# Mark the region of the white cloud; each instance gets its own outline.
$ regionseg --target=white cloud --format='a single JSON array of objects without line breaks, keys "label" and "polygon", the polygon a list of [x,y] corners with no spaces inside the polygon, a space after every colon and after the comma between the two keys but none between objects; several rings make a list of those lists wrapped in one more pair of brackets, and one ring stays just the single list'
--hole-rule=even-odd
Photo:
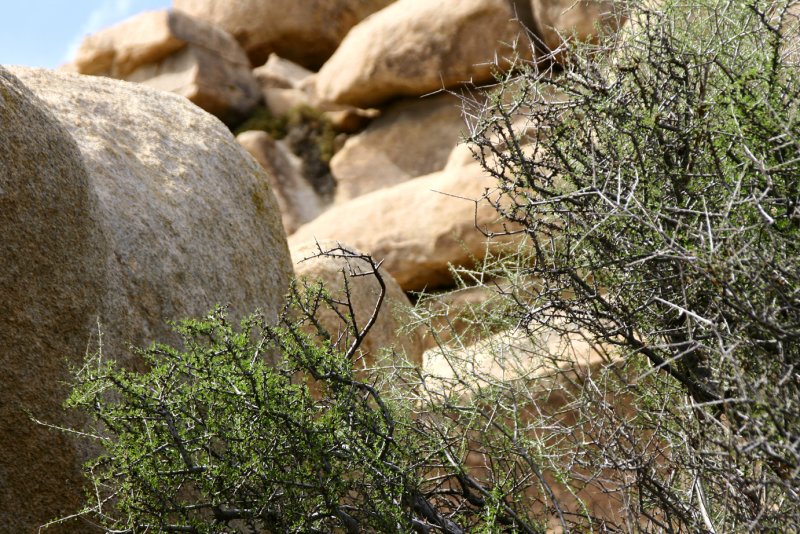
[{"label": "white cloud", "polygon": [[119,21],[133,14],[133,5],[132,0],[103,0],[94,10],[90,12],[86,20],[79,31],[71,41],[69,46],[63,59],[64,62],[69,62],[74,58],[84,37],[101,29]]}]

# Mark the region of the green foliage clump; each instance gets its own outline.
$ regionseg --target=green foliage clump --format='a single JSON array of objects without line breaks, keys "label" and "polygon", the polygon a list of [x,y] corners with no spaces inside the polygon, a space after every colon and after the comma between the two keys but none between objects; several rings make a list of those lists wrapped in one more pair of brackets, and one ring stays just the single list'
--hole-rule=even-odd
[{"label": "green foliage clump", "polygon": [[254,130],[267,132],[273,139],[281,139],[285,137],[287,132],[287,121],[285,117],[274,117],[271,113],[264,105],[259,105],[247,119],[234,130],[234,135],[238,135],[244,132]]},{"label": "green foliage clump", "polygon": [[302,105],[291,108],[285,116],[276,117],[262,104],[253,112],[251,116],[234,130],[235,135],[252,130],[266,131],[273,139],[285,141],[290,150],[302,160],[302,174],[321,196],[331,196],[335,188],[335,182],[330,172],[329,164],[337,149],[336,134],[330,122],[320,110],[306,105]]},{"label": "green foliage clump", "polygon": [[[464,440],[482,420],[470,406],[446,409],[427,401],[439,388],[430,389],[421,373],[394,354],[389,368],[353,370],[360,345],[378,314],[359,326],[346,311],[350,296],[345,288],[345,302],[335,299],[318,285],[295,286],[276,327],[256,315],[243,320],[239,329],[230,324],[224,309],[216,309],[202,320],[186,320],[175,326],[183,347],[155,345],[138,353],[150,370],[140,373],[121,368],[97,352],[75,373],[76,383],[68,404],[90,415],[94,424],[79,432],[97,440],[103,453],[85,465],[91,485],[84,510],[60,522],[84,517],[109,532],[429,532],[435,529],[455,534],[481,528],[488,521],[525,532],[542,532],[535,515],[523,497],[506,502],[515,492],[536,482],[526,476],[493,482],[470,478],[464,463],[470,442]],[[332,337],[316,320],[321,306],[341,315],[341,333]],[[375,277],[386,291],[376,263],[367,257],[338,248],[325,254],[370,261],[374,271],[360,274]],[[494,445],[510,447],[511,430],[496,435]],[[488,391],[481,406],[492,403]]]},{"label": "green foliage clump", "polygon": [[[227,532],[229,528],[277,532],[303,532],[370,529],[390,532],[409,522],[401,503],[411,479],[392,441],[398,437],[393,427],[394,411],[376,397],[371,386],[354,380],[351,359],[328,344],[314,344],[309,336],[293,327],[269,327],[255,315],[243,321],[239,330],[230,325],[223,310],[218,309],[202,320],[186,320],[176,326],[184,348],[156,345],[139,353],[151,370],[141,374],[120,369],[96,354],[77,374],[78,383],[69,400],[69,405],[92,413],[97,427],[91,432],[101,437],[104,453],[87,465],[93,484],[93,505],[84,511],[111,531],[152,531]],[[311,395],[307,381],[315,381],[317,396]],[[367,514],[357,503],[374,503]],[[272,366],[266,360],[278,351],[280,355]]]}]

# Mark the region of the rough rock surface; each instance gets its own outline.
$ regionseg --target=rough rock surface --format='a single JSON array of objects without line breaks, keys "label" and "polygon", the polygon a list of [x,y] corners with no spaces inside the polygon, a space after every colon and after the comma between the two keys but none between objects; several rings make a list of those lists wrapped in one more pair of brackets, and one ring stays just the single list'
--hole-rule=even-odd
[{"label": "rough rock surface", "polygon": [[80,505],[82,477],[75,443],[64,435],[33,423],[28,414],[59,424],[70,423],[60,408],[67,395],[68,360],[77,364],[86,351],[88,338],[106,290],[105,264],[108,247],[99,229],[95,194],[77,144],[44,104],[6,70],[0,67],[0,263],[0,435],[0,531],[29,533],[48,520],[74,512]]},{"label": "rough rock surface", "polygon": [[445,170],[457,169],[476,162],[473,150],[468,143],[461,143],[454,147],[447,159],[444,169]]},{"label": "rough rock surface", "polygon": [[448,285],[452,280],[448,265],[466,265],[484,256],[488,246],[486,237],[477,227],[491,231],[500,229],[497,212],[485,201],[473,202],[482,197],[487,189],[494,189],[495,181],[484,174],[479,165],[474,164],[461,168],[420,177],[393,187],[382,189],[332,207],[313,221],[301,227],[290,237],[290,246],[315,239],[340,241],[372,255],[376,260],[384,262],[383,266],[406,291]]},{"label": "rough rock surface", "polygon": [[331,171],[337,181],[336,201],[341,202],[381,188],[387,187],[443,169],[453,148],[457,145],[465,127],[458,98],[450,95],[441,95],[429,98],[405,100],[392,105],[387,109],[361,133],[349,138],[342,149],[331,159]]},{"label": "rough rock surface", "polygon": [[306,67],[316,70],[333,52],[350,29],[363,18],[391,3],[393,0],[240,0],[234,2],[228,0],[173,0],[173,7],[220,26],[233,35],[246,51],[253,65],[262,65],[272,52]]},{"label": "rough rock surface", "polygon": [[[179,22],[190,19],[186,17],[176,17],[164,10],[143,13],[134,17],[85,37],[78,48],[73,64],[77,72],[92,75],[99,75],[122,78],[141,66],[161,59],[185,47],[191,35],[179,35],[180,30],[192,30],[185,25],[181,26]],[[177,22],[178,31],[174,30]]]},{"label": "rough rock surface", "polygon": [[[172,341],[166,321],[202,314],[217,303],[235,303],[238,315],[260,307],[274,317],[281,305],[292,267],[274,199],[262,169],[239,147],[223,125],[180,97],[113,80],[15,67],[11,73],[0,69],[0,226],[4,235],[0,252],[0,305],[4,320],[0,322],[0,428],[3,438],[0,448],[0,524],[14,532],[32,532],[45,521],[77,511],[82,495],[83,444],[30,422],[27,411],[49,423],[73,425],[74,421],[64,417],[58,408],[66,397],[67,358],[77,363],[85,353],[98,320],[104,333],[104,354],[122,362],[136,364],[125,348],[131,343],[140,347],[153,341]],[[67,532],[84,532],[86,527],[73,524],[62,528]]]},{"label": "rough rock surface", "polygon": [[311,98],[306,92],[299,89],[289,88],[275,88],[267,87],[262,90],[265,106],[273,117],[286,117],[292,110],[304,107],[311,107]]},{"label": "rough rock surface", "polygon": [[164,338],[169,329],[164,320],[202,314],[217,303],[235,305],[234,313],[243,314],[262,308],[269,317],[277,314],[291,274],[291,264],[278,209],[265,172],[245,152],[222,124],[178,96],[119,81],[34,69],[14,68],[13,72],[45,102],[78,143],[98,200],[98,218],[113,253],[107,260],[109,291],[103,303],[103,319],[107,347],[117,347],[129,341],[137,345]]},{"label": "rough rock surface", "polygon": [[399,0],[354,27],[331,58],[324,65],[317,76],[316,89],[320,100],[363,107],[371,107],[398,96],[420,96],[444,87],[451,87],[468,81],[483,82],[491,80],[495,54],[501,58],[509,56],[511,52],[507,45],[515,40],[520,32],[520,24],[512,19],[514,15],[507,0]]},{"label": "rough rock surface", "polygon": [[241,48],[231,36],[219,28],[180,12],[162,10],[144,13],[87,37],[80,47],[75,62],[77,71],[84,74],[101,75],[138,82],[163,90],[180,94],[226,122],[234,122],[247,114],[261,98],[259,86],[250,69],[249,61]]},{"label": "rough rock surface", "polygon": [[[592,370],[612,361],[607,349],[591,344],[576,331],[575,335],[564,336],[554,331],[541,331],[531,338],[523,332],[503,331],[474,344],[445,349],[433,348],[426,351],[423,357],[425,372],[436,378],[443,380],[442,387],[453,387],[459,390],[464,387],[463,383],[446,384],[448,380],[464,372],[458,365],[463,362],[470,365],[470,378],[480,385],[487,386],[495,381],[534,380],[553,375],[556,369]],[[446,351],[449,356],[453,350],[456,357],[446,359],[442,356]]]},{"label": "rough rock surface", "polygon": [[253,130],[240,133],[236,139],[256,160],[266,171],[280,210],[284,228],[287,234],[291,234],[300,226],[318,216],[326,207],[326,203],[302,175],[302,161],[289,150],[283,142],[274,140],[267,132]]},{"label": "rough rock surface", "polygon": [[[312,241],[295,245],[291,249],[296,277],[311,283],[322,282],[335,298],[343,300],[345,296],[344,281],[346,276],[350,289],[351,299],[357,324],[363,327],[372,315],[380,294],[379,282],[372,276],[351,276],[351,273],[370,273],[370,265],[365,260],[315,256],[320,250],[330,250],[338,246],[336,242],[324,241],[318,244]],[[382,270],[382,274],[386,288],[385,298],[375,323],[365,338],[361,347],[363,360],[355,365],[369,367],[379,363],[376,359],[382,349],[393,349],[403,353],[410,362],[421,368],[423,348],[420,332],[416,330],[400,336],[398,331],[404,323],[402,317],[405,309],[410,308],[410,302],[401,288],[390,274]],[[325,309],[316,317],[335,339],[342,333],[343,324],[333,310]],[[343,244],[348,250],[358,251]],[[341,312],[346,314],[347,310],[342,307]],[[351,334],[347,339],[352,340]]]},{"label": "rough rock surface", "polygon": [[[577,436],[581,425],[592,424],[580,421],[582,416],[571,408],[570,402],[590,376],[597,380],[604,368],[621,365],[622,361],[613,349],[589,343],[578,329],[566,336],[553,332],[540,332],[530,337],[523,332],[506,331],[496,334],[470,346],[447,350],[447,359],[440,348],[428,349],[422,357],[427,388],[452,398],[461,397],[461,402],[468,402],[472,391],[511,382],[522,381],[527,383],[528,391],[535,395],[536,412],[533,417],[552,418],[567,426],[574,427]],[[602,491],[595,485],[584,488],[578,492],[579,500],[558,480],[545,470],[545,477],[565,512],[582,513],[584,505],[596,516],[605,517],[617,522],[621,519],[617,511],[621,508],[621,495]],[[485,457],[474,452],[466,457],[466,464],[472,471],[473,476],[480,478],[486,469]],[[621,487],[623,478],[611,470],[607,470],[604,477],[606,488]],[[548,525],[548,532],[561,532],[562,528],[557,518],[553,514]],[[624,411],[625,401],[619,398],[614,400],[614,406]],[[566,466],[573,474],[582,470],[579,466]],[[519,414],[522,420],[532,415],[523,411]],[[531,487],[530,492],[539,490]]]},{"label": "rough rock surface", "polygon": [[314,73],[293,62],[285,59],[273,53],[263,65],[257,68],[253,69],[253,73],[262,88],[279,88],[288,89],[292,88],[299,89],[303,81]]},{"label": "rough rock surface", "polygon": [[582,41],[589,40],[597,36],[598,31],[614,31],[620,27],[624,20],[621,12],[617,9],[622,3],[611,0],[530,0],[532,14],[534,21],[534,31],[541,40],[547,50],[554,51],[563,45],[566,40],[577,39]]}]

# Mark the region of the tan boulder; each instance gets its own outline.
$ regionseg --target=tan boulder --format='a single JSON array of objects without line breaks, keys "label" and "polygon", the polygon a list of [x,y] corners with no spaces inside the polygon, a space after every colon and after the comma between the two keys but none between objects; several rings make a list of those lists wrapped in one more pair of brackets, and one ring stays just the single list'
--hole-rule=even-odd
[{"label": "tan boulder", "polygon": [[480,200],[488,190],[494,190],[495,180],[485,175],[479,165],[475,164],[459,169],[427,175],[389,188],[378,190],[333,207],[311,222],[301,227],[290,237],[290,246],[315,239],[340,241],[372,255],[397,281],[404,290],[408,291],[452,284],[449,265],[468,265],[485,255],[490,245],[482,231],[499,231],[503,227],[495,210],[486,201]]},{"label": "tan boulder", "polygon": [[[364,259],[323,256],[317,256],[321,250],[328,251],[338,247],[339,243],[324,241],[318,244],[312,241],[293,245],[291,250],[296,276],[306,283],[321,282],[334,298],[342,301],[346,300],[345,279],[348,284],[356,323],[362,330],[373,314],[381,291],[378,280],[373,275],[360,276],[356,275],[371,272],[371,266]],[[396,351],[404,355],[407,360],[421,368],[423,348],[420,332],[416,330],[400,334],[400,330],[407,322],[404,317],[411,305],[403,290],[388,272],[380,270],[386,287],[384,299],[374,324],[364,339],[360,349],[363,360],[355,363],[361,367],[372,367],[377,364],[386,365],[397,362],[378,361],[378,357],[383,349]],[[334,340],[342,338],[342,349],[348,349],[354,337],[333,310],[325,308],[319,311],[317,318]],[[348,310],[343,306],[338,306],[339,312],[348,315]],[[343,244],[346,249],[359,252]]]},{"label": "tan boulder", "polygon": [[349,138],[342,149],[336,153],[331,161],[331,171],[337,181],[336,202],[343,202],[372,191],[395,185],[413,178],[429,174],[443,169],[452,150],[457,145],[465,127],[461,112],[460,101],[457,97],[445,94],[427,98],[406,100],[393,104],[387,109],[361,133]]},{"label": "tan boulder", "polygon": [[[105,356],[136,367],[138,360],[127,351],[128,343],[141,347],[155,341],[176,342],[166,321],[204,314],[217,303],[233,303],[233,317],[262,308],[269,318],[278,316],[291,273],[289,254],[274,199],[263,171],[238,145],[223,125],[181,97],[114,80],[16,67],[10,73],[0,68],[0,227],[4,236],[0,252],[0,306],[4,319],[0,323],[0,428],[3,438],[0,448],[0,523],[8,532],[32,532],[49,520],[77,512],[83,496],[81,466],[86,457],[85,442],[30,422],[29,413],[48,423],[73,426],[79,423],[59,411],[67,395],[68,361],[76,364],[97,344],[89,339],[100,321]],[[86,524],[69,523],[53,532],[86,532]]]},{"label": "tan boulder", "polygon": [[296,63],[315,70],[332,54],[348,31],[363,18],[391,3],[393,0],[241,0],[234,2],[227,0],[173,0],[174,8],[218,25],[233,35],[246,51],[253,65],[262,65],[273,52]]},{"label": "tan boulder", "polygon": [[262,88],[268,88],[297,89],[301,88],[303,81],[314,73],[297,64],[281,57],[273,53],[262,66],[253,69],[253,73]]},{"label": "tan boulder", "polygon": [[68,364],[78,364],[86,350],[89,336],[107,289],[105,260],[108,256],[108,244],[100,228],[97,198],[78,146],[61,123],[17,78],[0,66],[0,244],[0,405],[0,531],[31,533],[48,520],[75,512],[80,507],[82,494],[81,455],[73,439],[32,422],[30,415],[59,424],[73,424],[60,409],[68,393]]},{"label": "tan boulder", "polygon": [[103,303],[102,319],[107,348],[124,347],[127,341],[139,346],[170,336],[164,321],[203,314],[216,304],[232,304],[234,316],[262,308],[268,317],[277,317],[291,273],[291,263],[277,205],[265,172],[244,150],[221,123],[178,96],[119,81],[35,69],[15,68],[11,70],[42,100],[76,140],[89,173],[92,189],[97,194],[98,219],[112,251],[106,265],[109,289]]},{"label": "tan boulder", "polygon": [[376,118],[380,116],[379,110],[375,109],[362,109],[343,105],[341,109],[335,109],[323,112],[324,117],[328,121],[335,132],[349,134],[354,134],[361,131]]},{"label": "tan boulder", "polygon": [[[316,86],[318,97],[322,100],[363,107],[370,107],[399,96],[420,96],[445,87],[453,87],[469,81],[480,83],[492,80],[496,56],[503,58],[513,54],[509,44],[516,40],[521,29],[506,0],[399,0],[355,26],[317,75]],[[521,50],[529,50],[526,44]]]},{"label": "tan boulder", "polygon": [[266,63],[252,71],[255,78],[259,83],[266,107],[274,117],[284,117],[294,108],[302,106],[312,106],[312,94],[303,88],[303,82],[314,73],[300,66],[273,53],[269,57]]},{"label": "tan boulder", "polygon": [[530,335],[522,331],[502,331],[475,343],[443,348],[435,347],[425,351],[423,358],[423,368],[433,384],[437,384],[442,392],[466,392],[466,387],[486,387],[502,381],[541,381],[545,384],[545,379],[558,376],[559,371],[569,370],[586,372],[595,369],[599,369],[615,360],[614,356],[604,347],[592,344],[577,330],[567,335],[550,330],[540,330]]},{"label": "tan boulder", "polygon": [[166,10],[146,12],[85,37],[81,43],[72,64],[78,72],[83,74],[107,76],[121,78],[143,65],[157,61],[187,46],[186,36],[176,36],[175,26],[181,29],[189,29],[179,23],[189,17],[175,17]]},{"label": "tan boulder", "polygon": [[599,33],[613,32],[620,28],[627,18],[623,10],[625,3],[611,0],[530,0],[532,15],[535,22],[533,30],[544,46],[545,50],[554,51],[560,48],[564,43],[574,39],[581,41],[590,41],[596,38]]},{"label": "tan boulder", "polygon": [[457,169],[476,162],[472,147],[467,143],[461,143],[455,146],[449,155],[443,170]]},{"label": "tan boulder", "polygon": [[312,107],[312,100],[308,94],[300,89],[288,88],[264,88],[262,91],[265,106],[272,116],[277,117],[285,117],[290,114],[293,110],[303,107]]},{"label": "tan boulder", "polygon": [[302,171],[302,161],[287,148],[284,142],[274,140],[267,132],[254,130],[241,133],[235,138],[257,161],[267,173],[280,210],[284,228],[287,234],[291,234],[301,225],[314,219],[327,207],[327,203],[317,193],[304,177]]},{"label": "tan boulder", "polygon": [[180,12],[164,10],[145,13],[89,36],[83,41],[74,64],[79,73],[106,76],[142,83],[166,91],[174,92],[187,98],[202,108],[228,122],[235,122],[251,111],[261,98],[259,86],[250,69],[249,61],[241,48],[231,36],[221,29]]}]

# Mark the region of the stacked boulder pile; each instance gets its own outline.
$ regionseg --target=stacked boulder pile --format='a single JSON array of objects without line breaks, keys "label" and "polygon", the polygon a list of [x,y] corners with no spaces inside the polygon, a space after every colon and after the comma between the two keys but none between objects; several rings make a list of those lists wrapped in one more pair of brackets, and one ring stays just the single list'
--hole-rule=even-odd
[{"label": "stacked boulder pile", "polygon": [[[183,95],[237,131],[239,141],[267,171],[292,249],[314,240],[334,240],[374,255],[405,291],[440,288],[452,283],[447,269],[479,259],[487,252],[486,240],[476,228],[497,229],[497,215],[486,202],[475,204],[493,185],[460,144],[466,131],[459,98],[451,93],[467,85],[492,84],[497,69],[508,65],[502,58],[528,58],[559,46],[565,38],[590,38],[600,24],[616,23],[612,2],[555,0],[339,0],[300,2],[287,0],[224,2],[217,0],[174,0],[172,10],[145,13],[86,38],[69,70],[133,81]],[[308,126],[309,114],[331,132],[330,138],[320,135],[297,142],[297,130]]]},{"label": "stacked boulder pile", "polygon": [[[341,284],[342,264],[333,260],[299,261],[314,252],[316,242],[339,243],[381,260],[393,310],[408,306],[415,293],[452,287],[451,266],[468,266],[489,251],[486,234],[503,227],[487,199],[495,184],[460,144],[466,131],[457,90],[492,83],[504,57],[533,58],[573,37],[590,38],[600,24],[616,21],[611,1],[511,0],[174,0],[172,9],[145,13],[85,38],[73,62],[57,72],[20,68],[0,69],[0,219],[4,236],[0,290],[4,320],[0,325],[0,433],[0,523],[15,532],[30,532],[47,520],[74,512],[81,502],[80,464],[89,454],[60,433],[31,422],[31,416],[59,425],[78,424],[61,412],[70,363],[77,363],[92,344],[88,334],[101,325],[104,352],[135,368],[135,357],[126,360],[127,346],[171,340],[167,321],[202,314],[218,303],[231,303],[237,316],[260,308],[268,317],[277,314],[292,275]],[[397,339],[397,319],[379,320],[364,356],[391,346],[422,366],[426,342],[418,331]],[[366,285],[353,291],[358,310],[372,310],[376,288]]]}]

